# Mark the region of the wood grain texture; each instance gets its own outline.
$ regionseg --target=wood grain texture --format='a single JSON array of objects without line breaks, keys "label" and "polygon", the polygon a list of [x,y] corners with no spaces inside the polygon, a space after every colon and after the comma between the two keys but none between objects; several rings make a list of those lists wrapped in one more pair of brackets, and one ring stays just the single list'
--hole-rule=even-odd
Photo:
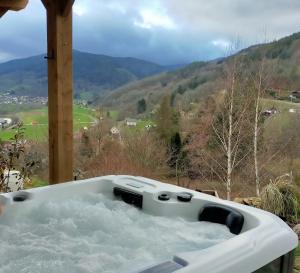
[{"label": "wood grain texture", "polygon": [[0,8],[3,8],[9,10],[17,11],[23,9],[27,6],[28,2],[28,0],[0,0]]},{"label": "wood grain texture", "polygon": [[73,5],[75,1],[76,0],[62,0],[61,3],[61,8],[62,16],[68,16],[69,14],[72,10]]},{"label": "wood grain texture", "polygon": [[47,19],[48,53],[51,57],[48,61],[48,101],[49,123],[49,180],[51,184],[59,183],[73,180],[73,108],[73,83],[72,60],[72,15],[71,11],[67,16],[61,16],[61,7],[58,1],[53,1],[47,4]]}]

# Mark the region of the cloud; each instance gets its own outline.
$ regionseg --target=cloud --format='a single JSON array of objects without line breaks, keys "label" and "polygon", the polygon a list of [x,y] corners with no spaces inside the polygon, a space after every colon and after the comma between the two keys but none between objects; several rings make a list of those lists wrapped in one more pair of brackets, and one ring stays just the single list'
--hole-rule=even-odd
[{"label": "cloud", "polygon": [[83,16],[87,14],[87,10],[85,6],[80,4],[81,3],[76,2],[74,5],[73,10],[74,14],[78,16]]},{"label": "cloud", "polygon": [[18,12],[8,11],[0,20],[0,51],[5,53],[6,57],[7,55],[9,59],[24,57],[44,53],[46,48],[46,20],[45,11],[41,1],[34,0],[29,2],[28,8]]},{"label": "cloud", "polygon": [[[207,60],[223,56],[230,42],[239,38],[245,46],[268,40],[279,38],[300,30],[300,0],[261,0],[254,3],[253,0],[151,0],[76,0],[74,7],[74,48],[84,51],[115,56],[130,56],[145,59],[164,64],[184,63],[196,60]],[[29,56],[46,52],[46,21],[45,10],[40,0],[30,0],[28,6],[24,11],[7,13],[0,21],[0,62],[9,59]]]},{"label": "cloud", "polygon": [[265,39],[265,34],[271,40],[296,32],[300,31],[300,1],[296,0],[262,0],[258,1],[248,0],[217,0],[203,1],[185,0],[184,3],[180,0],[165,0],[164,3],[168,10],[174,17],[178,21],[197,32],[209,32],[214,34],[216,38],[221,37],[225,37],[230,40],[235,39],[239,37],[248,43],[255,43]]},{"label": "cloud", "polygon": [[218,40],[214,40],[210,43],[216,47],[221,48],[219,49],[226,51],[224,50],[229,50],[231,44],[232,43],[227,40],[221,39],[216,39]]},{"label": "cloud", "polygon": [[135,25],[143,28],[150,29],[154,27],[159,27],[172,30],[172,29],[176,29],[176,26],[172,19],[168,16],[164,14],[160,14],[157,12],[158,11],[145,9],[140,11],[141,20],[135,20],[134,23]]},{"label": "cloud", "polygon": [[11,53],[0,51],[0,62],[4,62],[9,60],[13,58],[13,55],[9,54]]}]

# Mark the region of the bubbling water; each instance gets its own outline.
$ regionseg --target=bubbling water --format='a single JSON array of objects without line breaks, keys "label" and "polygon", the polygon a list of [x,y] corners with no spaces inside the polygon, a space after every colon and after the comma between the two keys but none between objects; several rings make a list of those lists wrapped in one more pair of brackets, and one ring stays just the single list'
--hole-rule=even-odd
[{"label": "bubbling water", "polygon": [[127,272],[134,268],[141,268],[148,265],[172,259],[175,253],[204,249],[228,239],[233,236],[225,226],[202,222],[190,222],[180,218],[172,218],[153,216],[144,213],[140,210],[119,201],[113,200],[101,194],[90,194],[59,202],[48,202],[38,203],[33,201],[27,203],[11,215],[6,215],[0,219],[0,273],[112,273]]}]

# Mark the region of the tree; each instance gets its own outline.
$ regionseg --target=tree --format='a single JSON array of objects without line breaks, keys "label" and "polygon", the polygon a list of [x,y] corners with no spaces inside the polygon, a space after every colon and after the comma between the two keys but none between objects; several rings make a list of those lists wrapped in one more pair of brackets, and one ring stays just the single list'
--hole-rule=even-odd
[{"label": "tree", "polygon": [[263,124],[261,120],[261,115],[262,113],[260,105],[261,105],[261,100],[265,94],[268,88],[268,76],[267,69],[266,60],[264,56],[260,56],[252,69],[251,75],[252,77],[252,94],[254,98],[254,111],[253,134],[253,157],[254,161],[255,181],[256,195],[260,197],[260,187],[261,187],[259,162],[258,161],[259,139],[261,131],[263,127]]},{"label": "tree", "polygon": [[82,133],[80,143],[80,154],[83,156],[90,158],[92,156],[93,152],[93,146],[91,142],[89,132],[87,130],[83,130]]},{"label": "tree", "polygon": [[140,100],[137,102],[137,112],[138,114],[142,114],[142,113],[146,112],[147,108],[146,100],[144,98]]},{"label": "tree", "polygon": [[175,90],[174,92],[172,92],[170,99],[170,103],[173,108],[176,104],[176,98],[177,94]]},{"label": "tree", "polygon": [[244,60],[237,56],[233,56],[226,64],[224,74],[224,88],[222,102],[217,111],[212,126],[212,133],[208,144],[209,148],[206,152],[206,156],[210,157],[211,169],[216,176],[226,185],[227,200],[231,200],[231,195],[233,180],[233,176],[234,170],[238,168],[245,160],[251,152],[250,145],[250,126],[249,111],[251,103],[248,92],[245,92],[249,83],[248,72]]},{"label": "tree", "polygon": [[159,137],[168,145],[170,144],[171,138],[175,133],[179,131],[179,114],[171,107],[170,102],[170,96],[167,95],[162,98],[159,108],[156,114],[157,134],[158,132]]},{"label": "tree", "polygon": [[211,171],[210,164],[207,163],[211,160],[206,156],[206,151],[208,148],[208,143],[210,139],[212,132],[211,128],[213,123],[216,112],[217,104],[215,98],[211,96],[207,98],[200,104],[199,109],[194,119],[188,125],[186,130],[188,134],[186,140],[187,138],[186,150],[187,148],[187,155],[189,162],[189,168],[188,173],[190,178],[194,179],[201,176],[201,180],[210,181],[210,177]]},{"label": "tree", "polygon": [[171,138],[170,142],[169,153],[170,159],[169,157],[168,163],[171,168],[175,169],[175,174],[177,182],[177,185],[180,185],[180,176],[182,176],[185,172],[187,170],[188,164],[187,152],[184,149],[184,144],[181,139],[179,132],[176,132]]},{"label": "tree", "polygon": [[90,136],[97,144],[95,153],[97,157],[99,155],[101,150],[101,146],[105,137],[109,134],[109,131],[112,126],[112,122],[109,116],[108,115],[109,111],[104,111],[106,110],[100,107],[99,107],[96,112],[96,117],[95,124],[90,130]]},{"label": "tree", "polygon": [[174,167],[179,158],[180,153],[182,149],[182,143],[181,138],[179,132],[177,132],[171,137],[170,144],[171,156],[170,161],[169,161],[171,166]]}]

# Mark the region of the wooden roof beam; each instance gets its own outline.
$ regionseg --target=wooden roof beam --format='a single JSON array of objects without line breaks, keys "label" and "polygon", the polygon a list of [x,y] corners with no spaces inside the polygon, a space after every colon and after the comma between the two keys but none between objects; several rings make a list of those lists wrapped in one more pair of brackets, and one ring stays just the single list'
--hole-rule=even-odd
[{"label": "wooden roof beam", "polygon": [[76,0],[65,0],[60,2],[63,4],[61,4],[62,16],[64,16],[64,17],[69,15],[70,13],[71,11],[72,13],[72,8],[75,1]]},{"label": "wooden roof beam", "polygon": [[0,18],[6,13],[8,9],[4,8],[0,8]]},{"label": "wooden roof beam", "polygon": [[58,9],[59,15],[63,16],[64,17],[68,16],[72,10],[73,5],[75,1],[76,0],[41,0],[45,8],[48,9],[52,6],[50,5],[54,5],[59,8]]},{"label": "wooden roof beam", "polygon": [[28,0],[0,0],[0,13],[1,15],[1,10],[6,9],[6,11],[9,10],[18,11],[23,9],[27,6],[28,2]]},{"label": "wooden roof beam", "polygon": [[52,2],[52,0],[41,0],[42,4],[44,5],[45,9],[48,9],[50,5]]}]

